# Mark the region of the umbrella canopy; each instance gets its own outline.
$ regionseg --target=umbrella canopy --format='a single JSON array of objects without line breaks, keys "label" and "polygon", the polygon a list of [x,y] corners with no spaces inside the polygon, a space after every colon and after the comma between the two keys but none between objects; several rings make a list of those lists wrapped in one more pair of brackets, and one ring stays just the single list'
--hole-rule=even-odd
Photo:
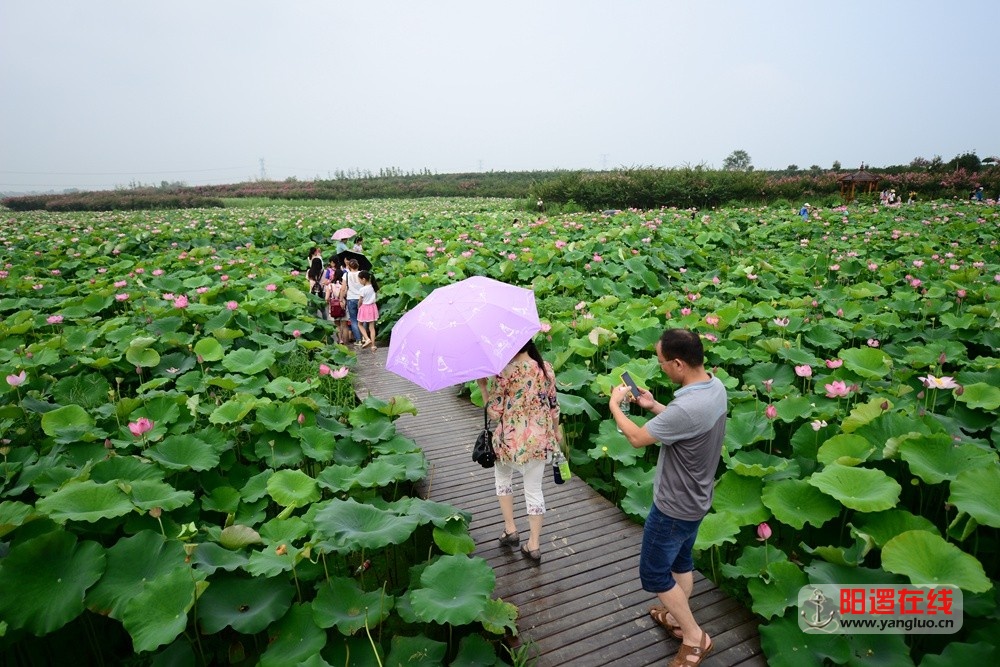
[{"label": "umbrella canopy", "polygon": [[335,231],[332,236],[332,240],[344,240],[353,237],[358,233],[354,229],[347,227],[344,228],[341,228]]},{"label": "umbrella canopy", "polygon": [[386,368],[430,391],[499,373],[541,327],[532,291],[484,277],[472,277],[456,283],[436,289],[414,308],[402,316],[392,328]]},{"label": "umbrella canopy", "polygon": [[369,270],[373,267],[371,261],[364,255],[351,251],[345,251],[338,252],[336,256],[338,266],[343,264],[345,259],[354,259],[358,261],[360,271],[361,270]]}]

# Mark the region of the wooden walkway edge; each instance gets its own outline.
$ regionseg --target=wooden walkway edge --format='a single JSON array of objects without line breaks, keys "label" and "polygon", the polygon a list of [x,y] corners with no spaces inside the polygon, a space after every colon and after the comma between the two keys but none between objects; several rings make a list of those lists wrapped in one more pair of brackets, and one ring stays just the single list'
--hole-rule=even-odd
[{"label": "wooden walkway edge", "polygon": [[[361,398],[405,396],[417,407],[418,415],[404,415],[396,421],[397,431],[419,444],[428,460],[428,476],[420,488],[427,498],[453,505],[472,514],[471,534],[477,545],[475,552],[492,566],[498,578],[494,595],[519,607],[519,642],[531,644],[537,667],[574,666],[588,667],[664,665],[676,652],[680,643],[651,620],[647,610],[656,603],[655,596],[642,590],[637,576],[642,528],[576,476],[563,485],[554,484],[550,468],[543,484],[547,511],[543,528],[541,565],[534,564],[515,548],[501,547],[495,540],[504,528],[493,486],[493,472],[471,462],[471,447],[482,424],[482,412],[450,388],[431,393],[385,369],[386,348],[373,352],[361,350],[355,370],[355,390]],[[757,617],[697,572],[691,606],[698,621],[712,637],[716,648],[703,664],[721,666],[750,666],[767,665],[760,648]],[[519,477],[515,475],[515,513],[524,540],[528,529]]]}]

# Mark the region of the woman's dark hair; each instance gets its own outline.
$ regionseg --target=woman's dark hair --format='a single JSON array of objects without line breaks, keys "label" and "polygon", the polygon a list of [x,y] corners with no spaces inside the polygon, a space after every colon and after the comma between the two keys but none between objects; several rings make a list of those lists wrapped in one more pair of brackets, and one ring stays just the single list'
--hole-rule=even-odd
[{"label": "woman's dark hair", "polygon": [[704,349],[700,337],[690,330],[677,328],[664,330],[659,341],[660,351],[666,360],[679,359],[692,368],[697,368],[704,365]]},{"label": "woman's dark hair", "polygon": [[369,282],[375,292],[379,291],[377,282],[370,271],[366,270],[362,270],[358,272],[358,277],[365,280]]},{"label": "woman's dark hair", "polygon": [[308,255],[309,258],[312,258],[314,254],[315,254],[319,251],[319,247],[313,246],[309,248]]},{"label": "woman's dark hair", "polygon": [[350,271],[357,271],[359,267],[359,263],[356,259],[352,258],[348,258],[346,261],[346,265]]},{"label": "woman's dark hair", "polygon": [[546,372],[544,361],[533,340],[528,340],[524,345],[519,352],[526,352],[532,360],[536,362],[543,375],[548,376]]}]

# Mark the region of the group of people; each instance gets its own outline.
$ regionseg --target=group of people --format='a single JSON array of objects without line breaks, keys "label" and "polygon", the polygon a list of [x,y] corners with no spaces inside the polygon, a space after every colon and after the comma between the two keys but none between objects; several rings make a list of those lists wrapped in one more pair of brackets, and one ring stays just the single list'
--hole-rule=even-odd
[{"label": "group of people", "polygon": [[[728,407],[726,390],[722,382],[704,367],[704,348],[698,334],[685,329],[665,329],[655,347],[660,369],[678,387],[668,405],[657,402],[649,391],[641,388],[635,397],[625,384],[612,388],[608,407],[618,427],[633,447],[659,446],[654,482],[654,500],[645,524],[640,555],[639,576],[643,589],[656,595],[659,603],[650,609],[651,618],[682,643],[671,665],[698,665],[714,648],[711,638],[695,621],[688,602],[693,590],[693,549],[701,521],[711,508],[716,470],[721,457]],[[543,359],[533,341],[529,341],[495,378],[478,380],[488,414],[497,425],[493,441],[497,456],[493,479],[505,528],[497,540],[501,546],[518,547],[522,553],[538,564],[541,560],[541,535],[545,504],[541,486],[546,463],[562,442],[554,369]],[[529,529],[528,541],[522,545],[514,515],[512,474],[516,470],[521,474]],[[621,407],[631,401],[654,415],[640,428]]]},{"label": "group of people", "polygon": [[377,349],[375,324],[378,319],[377,292],[377,283],[370,270],[361,270],[358,260],[352,257],[344,257],[339,253],[324,267],[320,248],[315,246],[309,249],[309,268],[307,272],[310,292],[324,300],[325,306],[318,313],[321,318],[334,321],[337,326],[337,342],[346,346],[352,342],[359,348]]}]

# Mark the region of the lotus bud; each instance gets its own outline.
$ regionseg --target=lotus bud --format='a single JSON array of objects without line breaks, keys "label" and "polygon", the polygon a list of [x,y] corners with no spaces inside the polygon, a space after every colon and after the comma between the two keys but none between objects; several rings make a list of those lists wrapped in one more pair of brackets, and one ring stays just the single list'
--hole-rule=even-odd
[{"label": "lotus bud", "polygon": [[964,386],[960,385],[953,390],[953,394],[956,396],[960,396],[964,394]]},{"label": "lotus bud", "polygon": [[303,413],[299,413],[297,417],[297,421],[300,425],[304,424],[305,420],[305,416]]},{"label": "lotus bud", "polygon": [[943,351],[939,356],[938,360],[938,364],[943,366],[946,362],[946,355]]},{"label": "lotus bud", "polygon": [[758,525],[756,530],[757,534],[757,539],[760,541],[765,541],[772,536],[772,530],[766,522],[763,522]]},{"label": "lotus bud", "polygon": [[160,518],[163,510],[159,507],[150,508],[149,513],[153,518]]},{"label": "lotus bud", "polygon": [[881,410],[884,411],[888,410],[890,406],[889,402],[885,399],[880,405]]}]

